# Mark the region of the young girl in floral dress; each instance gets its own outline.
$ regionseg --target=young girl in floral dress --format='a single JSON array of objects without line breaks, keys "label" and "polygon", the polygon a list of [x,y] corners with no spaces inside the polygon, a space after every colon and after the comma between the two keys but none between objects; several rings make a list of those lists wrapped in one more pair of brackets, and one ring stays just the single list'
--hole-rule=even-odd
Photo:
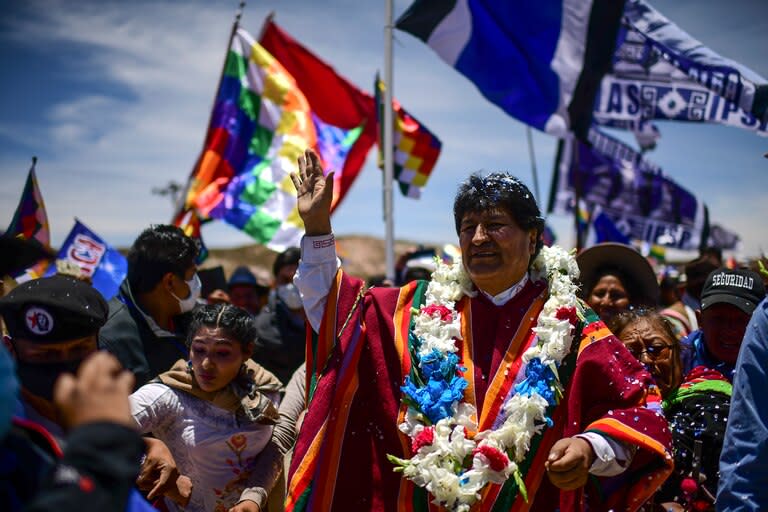
[{"label": "young girl in floral dress", "polygon": [[276,406],[281,385],[278,379],[250,359],[254,344],[255,328],[252,318],[245,310],[229,305],[204,305],[194,311],[187,341],[190,349],[190,361],[179,360],[171,370],[137,390],[130,398],[132,414],[142,433],[150,433],[165,442],[173,454],[181,474],[190,478],[193,486],[189,503],[184,508],[166,499],[169,510],[251,512],[262,510],[280,467],[280,453],[276,450],[267,448],[278,416]]}]

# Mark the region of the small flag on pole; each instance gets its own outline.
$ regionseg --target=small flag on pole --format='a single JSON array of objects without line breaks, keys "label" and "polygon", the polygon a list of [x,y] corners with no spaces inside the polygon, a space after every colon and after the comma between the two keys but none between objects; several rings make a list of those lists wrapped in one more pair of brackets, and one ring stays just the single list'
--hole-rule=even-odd
[{"label": "small flag on pole", "polygon": [[[420,198],[421,189],[425,186],[440,154],[442,144],[440,140],[422,124],[402,108],[398,101],[393,99],[393,115],[394,176],[403,195],[413,198]],[[383,115],[385,86],[377,74],[375,86],[379,132],[379,166],[383,168],[382,142],[383,138]]]},{"label": "small flag on pole", "polygon": [[[75,224],[61,247],[57,256],[57,263],[66,262],[70,265],[76,265],[80,270],[80,274],[90,280],[94,288],[98,290],[107,301],[116,295],[120,285],[127,274],[127,260],[121,253],[108,244],[99,236],[75,218]],[[46,272],[46,277],[55,274],[57,270],[57,265],[51,265]]]},{"label": "small flag on pole", "polygon": [[[37,158],[33,157],[26,182],[20,200],[10,224],[5,234],[27,240],[35,240],[46,248],[50,248],[50,230],[44,203],[38,184],[35,171]],[[49,260],[42,260],[14,278],[19,282],[24,282],[42,276],[49,264]]]},{"label": "small flag on pole", "polygon": [[35,239],[45,246],[50,246],[50,234],[49,225],[45,208],[36,177],[35,168],[37,159],[33,156],[33,162],[29,172],[21,198],[9,227],[6,230],[8,234],[26,239]]}]

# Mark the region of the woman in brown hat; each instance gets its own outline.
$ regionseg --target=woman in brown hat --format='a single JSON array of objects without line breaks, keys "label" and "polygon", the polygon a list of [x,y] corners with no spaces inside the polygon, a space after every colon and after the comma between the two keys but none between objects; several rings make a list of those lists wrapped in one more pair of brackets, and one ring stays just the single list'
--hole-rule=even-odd
[{"label": "woman in brown hat", "polygon": [[644,257],[629,245],[616,243],[602,243],[589,248],[580,253],[576,259],[581,272],[580,277],[580,296],[606,323],[616,314],[633,307],[655,307],[659,296],[659,288],[653,269]]}]

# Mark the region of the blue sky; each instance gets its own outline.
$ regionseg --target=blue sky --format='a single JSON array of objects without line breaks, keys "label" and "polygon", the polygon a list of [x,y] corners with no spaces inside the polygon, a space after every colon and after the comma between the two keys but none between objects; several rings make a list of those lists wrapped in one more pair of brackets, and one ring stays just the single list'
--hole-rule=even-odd
[{"label": "blue sky", "polygon": [[[33,155],[39,156],[37,174],[49,217],[55,247],[62,242],[77,217],[113,245],[126,246],[147,225],[171,220],[171,202],[150,192],[172,180],[184,183],[200,151],[237,1],[131,2],[103,1],[4,1],[0,2],[0,140],[0,228],[10,222]],[[440,60],[429,48],[408,34],[396,32],[394,93],[400,102],[443,140],[443,154],[420,201],[395,196],[395,237],[441,244],[455,241],[450,209],[456,185],[474,170],[510,170],[533,187],[524,126],[484,99],[468,81]],[[761,156],[768,151],[768,140],[738,127],[659,123],[663,139],[648,157],[709,205],[711,219],[743,235],[743,256],[752,256],[768,249],[768,160]],[[326,2],[287,0],[253,2],[245,10],[241,25],[257,36],[265,15],[272,10],[281,26],[361,88],[371,89],[375,71],[382,68],[384,1],[331,0]],[[768,78],[768,3],[763,0],[655,0],[652,5],[710,48]],[[337,234],[366,234],[384,238],[384,225],[381,214],[380,174],[372,151],[359,178],[332,220]],[[556,139],[535,131],[534,142],[542,196],[549,192]],[[204,226],[205,243],[213,247],[245,245],[253,241],[230,226],[217,222]],[[555,215],[549,219],[563,246],[572,245],[572,220]],[[395,15],[402,13],[411,1],[395,0]]]}]

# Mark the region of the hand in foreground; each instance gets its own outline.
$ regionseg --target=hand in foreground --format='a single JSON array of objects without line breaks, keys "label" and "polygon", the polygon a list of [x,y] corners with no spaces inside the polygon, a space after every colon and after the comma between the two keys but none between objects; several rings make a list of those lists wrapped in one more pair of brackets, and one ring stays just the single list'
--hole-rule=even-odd
[{"label": "hand in foreground", "polygon": [[573,490],[583,487],[588,480],[589,470],[595,457],[591,444],[587,440],[576,437],[571,437],[558,440],[551,449],[545,465],[549,479],[557,487],[564,490]]},{"label": "hand in foreground", "polygon": [[80,366],[76,376],[66,373],[59,377],[54,388],[54,401],[61,413],[64,425],[71,429],[88,423],[99,422],[111,422],[135,428],[136,426],[130,413],[128,398],[133,388],[134,382],[134,374],[123,370],[117,359],[107,352],[99,351],[87,358]]},{"label": "hand in foreground", "polygon": [[185,496],[184,489],[179,489],[177,485],[179,474],[174,458],[164,442],[158,439],[145,437],[146,449],[146,456],[140,470],[136,483],[139,489],[143,491],[148,491],[147,497],[150,501],[158,496],[167,495],[180,504],[185,505],[191,494],[191,487]]},{"label": "hand in foreground", "polygon": [[331,233],[330,208],[333,196],[333,171],[324,177],[319,158],[311,149],[307,149],[303,155],[298,158],[299,173],[291,173],[291,179],[297,191],[297,203],[298,211],[304,223],[306,234],[310,236],[322,235]]},{"label": "hand in foreground", "polygon": [[187,476],[181,475],[175,480],[175,485],[169,488],[165,493],[166,496],[182,507],[186,507],[190,500],[193,487],[191,479]]},{"label": "hand in foreground", "polygon": [[253,501],[249,500],[245,500],[236,504],[234,507],[230,508],[228,512],[261,512],[261,507]]}]

